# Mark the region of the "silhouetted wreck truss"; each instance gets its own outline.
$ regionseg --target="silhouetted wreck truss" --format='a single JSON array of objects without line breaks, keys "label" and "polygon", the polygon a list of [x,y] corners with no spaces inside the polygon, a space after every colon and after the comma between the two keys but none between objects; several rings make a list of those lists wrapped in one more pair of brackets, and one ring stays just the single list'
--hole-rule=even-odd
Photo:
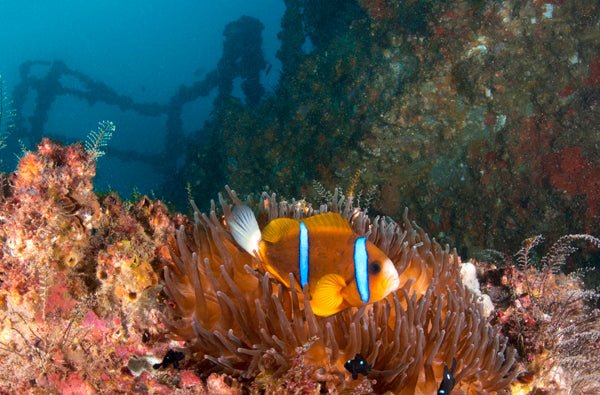
[{"label": "silhouetted wreck truss", "polygon": [[[36,145],[46,133],[45,126],[54,101],[61,96],[72,96],[92,106],[97,103],[104,103],[118,108],[122,111],[132,111],[142,116],[157,117],[166,116],[163,152],[158,154],[149,154],[141,150],[136,150],[108,147],[107,154],[124,161],[138,161],[154,167],[159,174],[168,175],[176,174],[178,156],[182,154],[185,138],[181,116],[184,105],[203,97],[207,97],[216,87],[218,91],[216,103],[223,98],[231,95],[234,80],[239,77],[242,81],[241,87],[248,105],[256,105],[264,94],[264,90],[260,83],[260,74],[266,67],[262,50],[262,31],[264,26],[257,18],[243,16],[225,26],[224,33],[223,53],[216,69],[207,73],[203,79],[188,86],[182,84],[166,104],[137,102],[133,98],[119,93],[106,84],[68,66],[62,61],[26,61],[20,65],[20,80],[13,91],[13,104],[16,111],[14,134],[9,138],[15,142],[25,136]],[[23,111],[29,97],[33,98],[33,110],[26,118]]]}]

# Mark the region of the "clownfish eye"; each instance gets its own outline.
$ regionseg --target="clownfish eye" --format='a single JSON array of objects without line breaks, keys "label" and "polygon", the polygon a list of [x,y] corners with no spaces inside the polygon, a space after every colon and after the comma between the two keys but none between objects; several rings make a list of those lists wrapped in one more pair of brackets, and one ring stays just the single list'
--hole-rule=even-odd
[{"label": "clownfish eye", "polygon": [[370,274],[378,274],[380,271],[381,273],[381,264],[377,261],[376,261],[369,264],[369,270]]}]

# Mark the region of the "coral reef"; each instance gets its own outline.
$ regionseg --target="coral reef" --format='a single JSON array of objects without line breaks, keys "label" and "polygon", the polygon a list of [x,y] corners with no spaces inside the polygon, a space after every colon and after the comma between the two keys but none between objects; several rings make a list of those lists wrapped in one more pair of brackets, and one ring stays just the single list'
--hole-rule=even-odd
[{"label": "coral reef", "polygon": [[2,180],[8,180],[0,204],[0,350],[3,366],[0,372],[0,393],[62,393],[129,392],[137,386],[158,388],[184,378],[158,375],[135,377],[125,369],[130,359],[150,355],[163,356],[171,346],[167,340],[158,341],[164,336],[164,328],[156,306],[158,276],[156,272],[161,264],[160,249],[169,233],[174,232],[174,223],[168,215],[164,205],[144,199],[130,207],[111,194],[100,200],[93,190],[92,179],[95,173],[95,162],[93,154],[86,152],[80,144],[64,147],[44,138],[35,152],[27,152],[20,160],[17,171]]},{"label": "coral reef", "polygon": [[92,179],[95,174],[95,166],[93,161],[81,147],[73,146],[63,148],[45,139],[39,145],[37,153],[27,152],[20,160],[18,168],[9,181],[12,186],[11,195],[2,202],[2,211],[11,214],[3,217],[2,235],[4,255],[25,263],[22,269],[25,277],[34,276],[36,271],[43,270],[53,264],[65,264],[72,268],[83,262],[84,251],[90,243],[90,230],[98,220],[100,215],[100,207],[93,189]]},{"label": "coral reef", "polygon": [[[600,225],[599,93],[600,89],[599,6],[597,1],[455,1],[451,2],[370,0],[348,1],[286,0],[287,11],[282,22],[282,78],[272,95],[265,97],[258,76],[265,66],[260,50],[262,24],[246,16],[227,26],[222,62],[201,81],[179,88],[168,104],[138,103],[60,62],[24,62],[14,98],[19,111],[35,92],[30,134],[20,110],[8,142],[24,137],[41,140],[36,152],[24,152],[16,171],[0,179],[0,393],[310,393],[329,392],[431,394],[438,388],[444,368],[457,361],[454,393],[598,393],[600,318],[593,306],[597,295],[582,285],[599,272],[564,274],[577,266],[566,260],[577,241],[590,243],[589,255],[598,259],[599,239],[579,232],[596,232]],[[115,193],[99,196],[92,190],[97,155],[78,144],[64,147],[40,137],[50,109],[57,95],[72,95],[91,104],[102,102],[141,114],[167,117],[166,153],[158,157],[111,149],[108,154],[155,164],[170,178],[173,199],[183,206],[186,180],[189,194],[203,205],[227,182],[246,192],[273,188],[285,196],[307,196],[308,200],[286,200],[267,193],[250,202],[262,226],[277,217],[303,217],[326,211],[341,212],[357,233],[366,235],[391,257],[401,274],[402,288],[383,301],[326,318],[314,317],[302,291],[285,288],[233,242],[226,225],[231,205],[223,199],[206,215],[194,205],[193,221],[146,197],[125,203]],[[213,120],[188,141],[182,132],[181,113],[184,104],[209,94],[216,86],[220,89]],[[531,232],[559,241],[540,259],[538,237],[527,239],[514,259],[509,256],[466,263],[407,218],[405,204],[439,241],[457,246],[462,257],[472,256],[484,248],[513,252]],[[372,367],[371,372],[354,380],[343,365],[360,353]],[[232,79],[242,76],[246,102],[231,97]],[[6,134],[8,109],[0,108],[0,146]],[[178,174],[176,160],[182,146],[187,148],[186,164]],[[81,90],[61,84],[64,76],[76,81]],[[327,189],[344,184],[348,198]],[[367,210],[387,216],[370,217]]]},{"label": "coral reef", "polygon": [[[280,216],[301,218],[325,211],[341,212],[357,233],[364,234],[390,256],[401,273],[401,288],[383,301],[324,318],[314,316],[302,292],[285,287],[261,269],[260,264],[234,244],[226,225],[231,206],[224,199],[205,216],[194,204],[194,222],[177,213],[170,213],[163,203],[139,196],[135,202],[123,202],[114,194],[99,196],[93,192],[94,156],[79,144],[63,147],[44,138],[35,152],[26,152],[14,173],[2,176],[0,203],[0,354],[0,392],[71,394],[116,393],[192,393],[196,394],[287,393],[371,393],[430,394],[438,388],[443,370],[457,360],[454,394],[532,393],[570,391],[597,391],[599,316],[587,303],[594,292],[584,291],[580,277],[558,273],[579,240],[598,247],[599,239],[586,235],[568,235],[559,240],[538,264],[534,250],[539,238],[528,239],[515,261],[503,257],[504,265],[472,261],[468,267],[447,247],[442,247],[405,216],[399,224],[386,217],[371,218],[337,190],[330,194],[322,190],[325,203],[315,210],[304,200],[285,202],[265,193],[247,203],[256,209],[260,225]],[[359,353],[373,368],[355,380],[343,365]],[[481,301],[488,295],[494,309],[486,319]],[[234,204],[240,200],[230,191]]]},{"label": "coral reef", "polygon": [[[298,382],[290,382],[288,377],[278,383],[286,388],[302,383],[339,391],[353,388],[363,383],[352,380],[342,365],[357,354],[364,355],[374,369],[367,379],[376,393],[391,391],[400,394],[429,394],[435,391],[441,380],[443,367],[451,365],[454,357],[458,363],[455,394],[508,393],[513,376],[514,353],[483,318],[476,297],[461,284],[457,256],[444,249],[405,217],[402,225],[382,219],[371,220],[348,200],[335,196],[330,206],[322,205],[317,212],[303,201],[286,203],[264,193],[256,204],[263,222],[280,217],[302,218],[318,212],[331,211],[343,214],[358,234],[364,234],[393,260],[401,276],[402,288],[383,301],[357,309],[353,308],[328,318],[315,317],[303,294],[293,286],[289,290],[263,271],[252,257],[236,246],[225,224],[231,207],[220,198],[225,218],[220,220],[214,209],[206,216],[195,210],[195,225],[187,233],[182,226],[171,244],[173,263],[165,269],[166,290],[176,305],[170,315],[170,328],[186,341],[200,364],[199,370],[225,372],[245,380],[251,379],[255,387],[266,389],[287,372],[296,371],[301,363],[304,373]],[[234,193],[229,192],[235,203],[241,203]]]},{"label": "coral reef", "polygon": [[600,310],[593,308],[600,296],[597,290],[583,290],[582,281],[585,271],[581,269],[568,275],[559,272],[566,260],[577,248],[572,246],[578,242],[587,242],[591,247],[600,248],[600,239],[587,235],[567,235],[560,238],[536,264],[534,250],[542,240],[541,235],[527,239],[516,255],[516,260],[504,255],[497,264],[477,262],[485,292],[492,296],[496,306],[495,321],[520,354],[520,374],[512,392],[519,394],[534,393],[597,393],[600,389],[598,374],[600,370]]}]

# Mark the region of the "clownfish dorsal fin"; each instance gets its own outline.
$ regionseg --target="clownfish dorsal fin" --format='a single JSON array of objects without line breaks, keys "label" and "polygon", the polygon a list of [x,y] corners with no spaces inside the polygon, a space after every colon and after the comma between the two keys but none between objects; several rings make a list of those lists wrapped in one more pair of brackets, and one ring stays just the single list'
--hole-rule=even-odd
[{"label": "clownfish dorsal fin", "polygon": [[302,221],[309,229],[318,229],[324,231],[335,231],[345,233],[353,233],[353,232],[347,220],[343,218],[340,214],[336,213],[322,213],[303,219]]},{"label": "clownfish dorsal fin", "polygon": [[343,277],[337,274],[327,274],[318,280],[314,291],[311,298],[311,307],[315,315],[322,316],[328,316],[336,313],[347,307],[341,292],[347,285]]},{"label": "clownfish dorsal fin", "polygon": [[231,211],[231,215],[226,219],[232,236],[239,246],[241,247],[250,254],[254,255],[254,252],[257,251],[261,240],[261,232],[253,212],[247,205],[235,205]]},{"label": "clownfish dorsal fin", "polygon": [[274,244],[284,239],[289,233],[289,232],[298,227],[298,221],[288,218],[278,218],[268,223],[268,225],[263,229],[262,238],[263,240]]}]

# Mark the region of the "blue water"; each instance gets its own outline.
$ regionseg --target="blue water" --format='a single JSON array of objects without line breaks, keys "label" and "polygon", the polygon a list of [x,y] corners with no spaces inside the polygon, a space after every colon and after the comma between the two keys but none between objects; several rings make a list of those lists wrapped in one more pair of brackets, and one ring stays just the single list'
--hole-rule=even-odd
[{"label": "blue water", "polygon": [[[255,17],[265,25],[262,36],[265,61],[272,66],[267,75],[264,69],[260,79],[268,93],[276,84],[281,66],[275,55],[280,45],[277,35],[280,29],[280,19],[285,8],[282,0],[234,1],[184,0],[166,1],[148,0],[58,1],[36,0],[0,0],[0,72],[10,93],[19,80],[19,64],[28,60],[63,61],[70,68],[80,72],[139,102],[156,102],[165,105],[181,84],[190,85],[215,68],[222,54],[223,30],[226,24],[244,15]],[[122,111],[114,106],[102,103],[90,104],[72,96],[60,96],[51,106],[43,134],[66,143],[84,139],[89,131],[96,128],[98,121],[106,119],[113,121],[118,128],[109,145],[117,149],[130,149],[150,153],[162,152],[165,142],[165,117],[141,116],[133,111]],[[152,193],[163,180],[161,175],[142,162],[120,160],[108,155],[98,160],[97,190],[115,189],[126,197],[135,189],[142,193]],[[189,135],[200,128],[209,117],[216,91],[209,96],[185,105],[182,117],[184,132]],[[17,148],[13,145],[0,152],[4,161],[2,170],[12,170],[16,162]],[[30,150],[39,142],[26,135],[19,135],[20,140]],[[26,118],[34,108],[34,102],[31,98],[21,113]],[[76,88],[78,81],[61,81]],[[241,94],[238,88],[234,93]]]}]

